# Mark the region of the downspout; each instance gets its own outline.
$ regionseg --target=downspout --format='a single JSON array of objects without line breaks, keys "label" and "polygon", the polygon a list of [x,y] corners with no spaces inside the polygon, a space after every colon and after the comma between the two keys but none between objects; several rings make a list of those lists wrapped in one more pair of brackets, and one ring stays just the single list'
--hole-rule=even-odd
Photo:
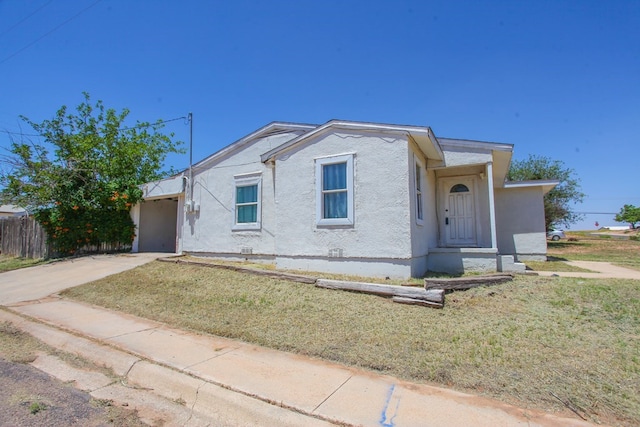
[{"label": "downspout", "polygon": [[[183,254],[183,231],[186,218],[186,213],[193,213],[195,205],[193,199],[193,124],[192,113],[189,111],[187,118],[190,127],[189,130],[189,170],[188,177],[183,175],[184,194],[182,197],[183,208],[181,213],[179,209],[177,215],[175,251],[179,254]],[[178,207],[181,205],[178,202]]]},{"label": "downspout", "polygon": [[493,176],[493,165],[491,161],[486,164],[486,172],[488,189],[489,201],[489,213],[491,241],[491,249],[497,249],[497,235],[496,230],[495,207],[494,187]]}]

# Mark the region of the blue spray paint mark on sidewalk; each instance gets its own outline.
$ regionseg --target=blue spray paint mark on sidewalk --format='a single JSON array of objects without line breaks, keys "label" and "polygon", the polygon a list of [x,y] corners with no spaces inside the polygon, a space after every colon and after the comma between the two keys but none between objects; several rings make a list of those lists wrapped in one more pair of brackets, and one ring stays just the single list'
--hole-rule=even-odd
[{"label": "blue spray paint mark on sidewalk", "polygon": [[381,427],[395,427],[395,422],[394,420],[397,414],[400,401],[400,398],[396,399],[396,403],[391,414],[388,414],[389,408],[391,401],[395,388],[395,383],[389,389],[381,415],[379,423]]}]

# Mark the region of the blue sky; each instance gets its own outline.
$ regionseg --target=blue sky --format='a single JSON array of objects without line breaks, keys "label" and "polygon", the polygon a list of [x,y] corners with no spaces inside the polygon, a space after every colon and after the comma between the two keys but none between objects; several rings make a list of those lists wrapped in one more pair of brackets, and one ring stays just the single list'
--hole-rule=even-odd
[{"label": "blue sky", "polygon": [[[52,117],[61,104],[73,107],[81,103],[84,90],[114,109],[130,108],[132,120],[148,121],[177,118],[193,112],[194,161],[203,158],[272,121],[320,123],[335,119],[431,126],[437,136],[514,143],[516,160],[532,154],[559,159],[575,171],[587,196],[577,212],[618,212],[624,203],[640,206],[640,0],[526,1],[347,1],[299,1],[29,0],[0,0],[0,131],[19,131],[21,114],[37,122]],[[589,215],[572,229],[593,229],[595,224],[614,225],[613,215]],[[166,126],[179,140],[188,141],[190,129],[181,120]],[[168,164],[178,169],[188,166],[188,155],[169,157]],[[0,148],[9,145],[8,134],[0,132]]]}]

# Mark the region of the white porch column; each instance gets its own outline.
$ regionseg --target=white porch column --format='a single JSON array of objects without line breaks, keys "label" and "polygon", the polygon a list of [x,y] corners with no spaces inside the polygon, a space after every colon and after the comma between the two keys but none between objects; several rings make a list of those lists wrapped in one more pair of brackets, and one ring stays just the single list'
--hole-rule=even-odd
[{"label": "white porch column", "polygon": [[497,236],[496,231],[495,208],[494,190],[493,175],[493,166],[491,161],[486,164],[486,172],[488,189],[489,201],[489,214],[491,237],[491,248],[497,249]]},{"label": "white porch column", "polygon": [[183,253],[183,233],[185,217],[185,195],[183,194],[178,196],[177,210],[176,233],[176,240],[175,251],[178,255]]}]

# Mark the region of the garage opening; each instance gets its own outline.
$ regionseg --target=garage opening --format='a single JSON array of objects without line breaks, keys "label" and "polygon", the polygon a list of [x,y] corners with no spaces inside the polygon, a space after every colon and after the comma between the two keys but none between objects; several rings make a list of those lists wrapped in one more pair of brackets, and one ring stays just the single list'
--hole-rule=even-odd
[{"label": "garage opening", "polygon": [[139,242],[138,249],[141,252],[161,252],[176,253],[177,221],[178,198],[172,198],[170,199],[162,199],[147,201],[140,205],[140,215],[138,235]]}]

